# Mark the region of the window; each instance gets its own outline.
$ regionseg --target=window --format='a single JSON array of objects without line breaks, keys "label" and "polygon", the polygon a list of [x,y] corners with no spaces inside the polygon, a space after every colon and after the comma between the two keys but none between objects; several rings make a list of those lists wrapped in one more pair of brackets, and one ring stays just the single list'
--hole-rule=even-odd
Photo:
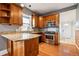
[{"label": "window", "polygon": [[23,14],[23,23],[22,30],[30,30],[32,28],[31,25],[31,15],[29,15]]}]

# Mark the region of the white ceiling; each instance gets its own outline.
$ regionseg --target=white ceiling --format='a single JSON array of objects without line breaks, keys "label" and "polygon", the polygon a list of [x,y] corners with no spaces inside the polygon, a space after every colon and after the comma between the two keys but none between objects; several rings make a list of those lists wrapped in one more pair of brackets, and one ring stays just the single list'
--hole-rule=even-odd
[{"label": "white ceiling", "polygon": [[[74,3],[27,3],[23,4],[26,5],[24,6],[31,10],[37,13],[42,14],[52,11],[54,11],[64,8],[74,5],[76,4]],[[28,6],[31,5],[31,7]]]}]

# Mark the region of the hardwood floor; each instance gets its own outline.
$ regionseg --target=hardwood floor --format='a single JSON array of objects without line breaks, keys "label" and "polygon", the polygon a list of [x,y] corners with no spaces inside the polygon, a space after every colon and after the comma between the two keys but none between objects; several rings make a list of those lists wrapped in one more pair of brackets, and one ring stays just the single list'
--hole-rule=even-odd
[{"label": "hardwood floor", "polygon": [[[75,46],[73,45],[65,44],[61,44],[57,46],[58,45],[52,45],[44,43],[40,43],[39,46],[39,52],[38,56],[79,56],[79,52]],[[7,54],[3,56],[9,56]]]},{"label": "hardwood floor", "polygon": [[41,43],[39,46],[39,55],[37,56],[79,56],[79,52],[75,46],[73,45],[65,44],[61,44],[57,46],[58,45],[50,45],[45,43]]}]

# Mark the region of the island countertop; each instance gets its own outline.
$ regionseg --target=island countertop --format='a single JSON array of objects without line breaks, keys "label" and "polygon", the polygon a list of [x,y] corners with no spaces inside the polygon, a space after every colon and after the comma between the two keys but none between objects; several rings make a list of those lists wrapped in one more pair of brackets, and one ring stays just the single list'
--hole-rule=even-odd
[{"label": "island countertop", "polygon": [[36,34],[24,33],[10,33],[6,34],[2,34],[0,35],[12,41],[16,41],[29,40],[30,39],[39,37],[41,35]]}]

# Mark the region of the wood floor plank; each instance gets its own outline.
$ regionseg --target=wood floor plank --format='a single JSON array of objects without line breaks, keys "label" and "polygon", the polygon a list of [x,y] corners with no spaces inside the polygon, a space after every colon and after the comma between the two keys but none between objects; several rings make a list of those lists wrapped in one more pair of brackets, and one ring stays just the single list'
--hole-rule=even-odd
[{"label": "wood floor plank", "polygon": [[49,56],[79,56],[79,52],[75,46],[74,45],[66,44],[54,45],[47,44],[45,43],[41,43],[39,46],[39,56],[45,55],[43,56],[47,55],[46,56],[48,55]]}]

